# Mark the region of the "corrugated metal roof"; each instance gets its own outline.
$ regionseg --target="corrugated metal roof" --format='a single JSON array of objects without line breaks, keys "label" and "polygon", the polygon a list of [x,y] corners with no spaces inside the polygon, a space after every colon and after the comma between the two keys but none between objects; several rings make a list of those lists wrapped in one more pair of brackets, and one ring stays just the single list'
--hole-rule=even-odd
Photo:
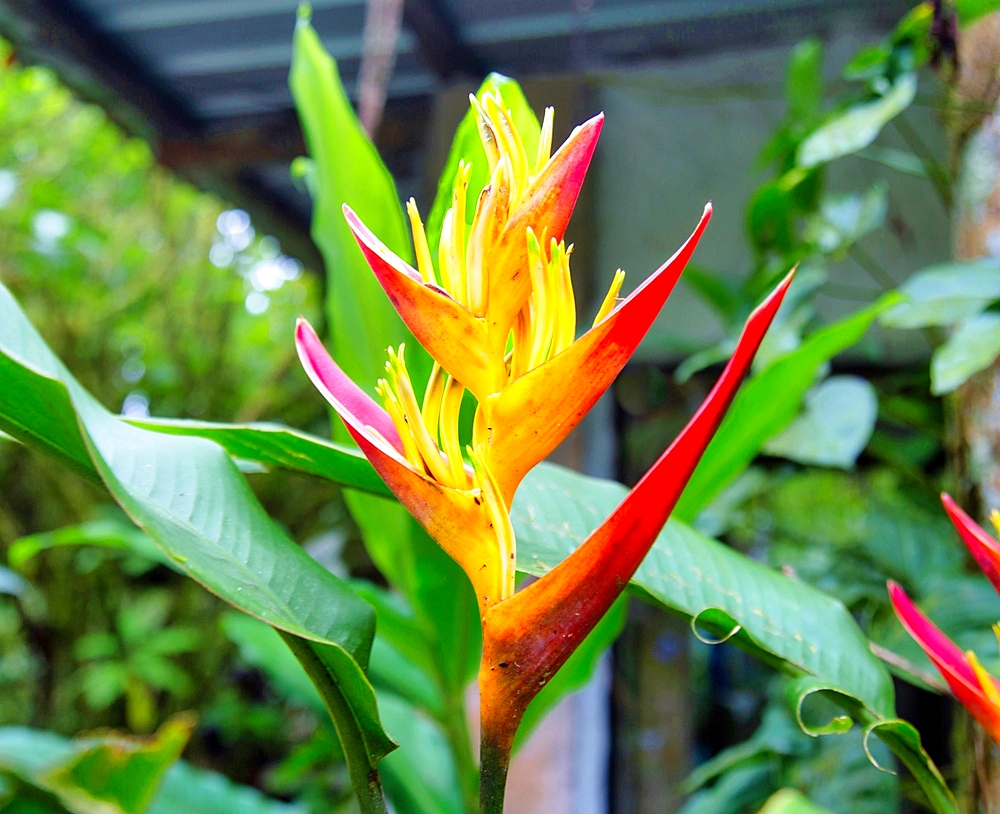
[{"label": "corrugated metal roof", "polygon": [[[125,126],[159,144],[165,157],[183,174],[259,211],[269,210],[279,232],[306,230],[309,203],[293,190],[282,167],[302,146],[287,84],[297,0],[0,0],[0,31],[14,42],[25,59],[53,64],[69,83],[105,106]],[[850,9],[871,21],[876,17],[888,25],[906,8],[903,0],[593,0],[406,0],[397,60],[389,88],[389,117],[397,105],[429,104],[435,90],[459,76],[498,70],[519,77],[556,73],[596,72],[735,47],[788,41],[822,30],[828,19]],[[360,66],[365,5],[357,0],[314,0],[313,25],[338,61],[347,90],[354,93]],[[408,116],[417,124],[428,117]]]}]

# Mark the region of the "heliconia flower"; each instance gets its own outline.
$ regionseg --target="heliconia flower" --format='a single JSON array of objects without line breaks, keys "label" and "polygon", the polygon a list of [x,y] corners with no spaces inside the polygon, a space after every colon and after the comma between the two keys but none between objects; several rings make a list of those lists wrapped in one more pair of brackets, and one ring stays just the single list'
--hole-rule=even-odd
[{"label": "heliconia flower", "polygon": [[464,389],[435,366],[422,406],[418,406],[405,367],[402,345],[398,352],[391,351],[387,371],[391,380],[380,380],[377,388],[389,409],[379,406],[337,366],[308,322],[299,318],[296,328],[296,345],[301,362],[311,380],[338,413],[360,449],[399,500],[437,542],[463,568],[474,586],[481,611],[513,593],[515,568],[514,534],[494,480],[473,455],[473,467],[466,467],[458,443],[458,417]]},{"label": "heliconia flower", "polygon": [[[535,176],[530,175],[521,142],[506,135],[513,125],[496,97],[488,96],[479,112],[484,145],[494,171],[493,185],[509,177],[520,179],[510,195],[513,213],[501,232],[503,236],[520,227],[524,254],[498,253],[487,239],[488,248],[476,247],[477,235],[490,234],[481,222],[486,210],[481,206],[472,225],[465,254],[453,250],[465,240],[464,219],[453,214],[464,212],[469,167],[459,165],[451,208],[443,226],[438,281],[414,201],[408,204],[419,269],[415,269],[390,252],[345,205],[345,216],[378,280],[413,334],[445,370],[470,389],[479,401],[474,446],[495,477],[508,509],[522,477],[566,438],[610,385],[642,340],[692,255],[712,213],[708,204],[694,233],[672,258],[622,301],[617,298],[625,276],[619,269],[591,329],[576,340],[575,300],[568,266],[571,250],[560,240],[600,132],[600,115],[576,129],[557,154],[548,159],[553,117],[551,107],[546,112]],[[475,291],[491,290],[498,271],[507,282],[479,308]],[[490,284],[472,285],[482,273],[490,277]],[[518,302],[512,323],[507,305]],[[489,186],[480,197],[480,204],[490,196]],[[513,329],[512,351],[506,350]],[[543,194],[544,183],[554,184]]]},{"label": "heliconia flower", "polygon": [[462,163],[457,174],[452,205],[445,217],[440,241],[438,273],[434,270],[421,220],[412,201],[408,206],[417,258],[417,270],[387,249],[345,204],[345,216],[375,274],[400,315],[422,346],[481,401],[502,389],[508,379],[506,348],[512,326],[532,292],[527,233],[531,229],[540,245],[561,241],[581,188],[603,124],[603,113],[578,127],[551,159],[552,108],[547,110],[537,157],[530,163],[510,118],[498,96],[486,95],[482,107],[473,99],[479,118],[482,139],[490,164],[491,180],[480,195],[472,224],[467,231],[464,215],[470,167]]},{"label": "heliconia flower", "polygon": [[[979,566],[997,591],[1000,592],[1000,544],[995,540],[958,506],[948,494],[942,494],[941,499],[947,513]],[[1000,532],[1000,513],[993,511],[991,518]]]},{"label": "heliconia flower", "polygon": [[[480,681],[482,728],[498,740],[512,739],[525,707],[599,621],[630,580],[660,532],[730,404],[793,278],[791,273],[748,319],[735,351],[712,391],[680,434],[607,519],[559,566],[505,601],[487,609],[483,618],[484,650]],[[505,743],[495,744],[502,754]]]},{"label": "heliconia flower", "polygon": [[897,616],[907,631],[918,643],[939,671],[958,700],[983,727],[992,739],[1000,744],[1000,683],[984,669],[972,651],[964,652],[925,616],[912,602],[900,586],[890,580],[888,587],[891,602]]},{"label": "heliconia flower", "polygon": [[[618,271],[590,329],[576,338],[576,309],[570,271],[571,248],[562,237],[593,153],[604,117],[598,116],[578,128],[551,158],[552,110],[546,110],[537,157],[529,159],[498,94],[473,102],[492,176],[478,199],[474,220],[466,231],[465,217],[469,167],[459,164],[451,208],[444,219],[436,269],[415,203],[408,204],[418,268],[393,255],[345,205],[344,213],[372,270],[406,324],[436,361],[426,388],[419,398],[406,371],[405,348],[389,349],[385,377],[376,384],[380,406],[339,369],[307,322],[299,320],[295,339],[303,366],[397,498],[466,572],[476,592],[483,624],[484,651],[480,680],[483,745],[483,790],[495,811],[514,733],[528,703],[592,629],[624,589],[661,530],[729,406],[791,282],[794,272],[752,313],[720,380],[684,430],[608,519],[576,551],[550,573],[515,594],[516,542],[508,511],[522,477],[562,441],[612,383],[647,332],[694,251],[712,213],[709,204],[693,234],[674,256],[623,300],[619,297],[625,273]],[[458,431],[459,408],[466,388],[478,399],[471,444],[462,451]]]}]

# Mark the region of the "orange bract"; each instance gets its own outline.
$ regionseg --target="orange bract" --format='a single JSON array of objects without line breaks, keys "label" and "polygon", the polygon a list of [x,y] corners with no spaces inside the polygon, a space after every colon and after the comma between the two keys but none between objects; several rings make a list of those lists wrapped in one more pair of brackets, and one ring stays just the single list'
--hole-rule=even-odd
[{"label": "orange bract", "polygon": [[[464,568],[478,595],[484,633],[483,667],[480,678],[484,740],[505,754],[527,703],[595,625],[624,588],[656,538],[730,404],[792,280],[790,274],[749,318],[734,354],[716,386],[687,427],[616,510],[583,545],[552,572],[515,594],[516,544],[508,510],[523,476],[567,436],[614,380],[646,334],[698,244],[712,213],[707,205],[694,233],[670,259],[623,300],[618,297],[625,276],[619,269],[591,328],[576,339],[576,311],[570,272],[571,248],[561,240],[595,148],[604,118],[599,115],[580,126],[551,158],[552,111],[547,109],[538,156],[528,157],[499,96],[487,96],[481,104],[473,99],[491,175],[467,230],[464,217],[470,167],[460,163],[435,267],[414,201],[407,208],[413,232],[417,269],[390,252],[346,205],[344,214],[373,272],[405,323],[437,363],[423,394],[416,394],[405,367],[405,348],[390,349],[385,378],[376,385],[384,410],[341,372],[307,324],[298,325],[297,343],[304,366],[391,490],[433,537]],[[458,439],[458,411],[466,387],[478,400],[471,445],[463,452]]]}]

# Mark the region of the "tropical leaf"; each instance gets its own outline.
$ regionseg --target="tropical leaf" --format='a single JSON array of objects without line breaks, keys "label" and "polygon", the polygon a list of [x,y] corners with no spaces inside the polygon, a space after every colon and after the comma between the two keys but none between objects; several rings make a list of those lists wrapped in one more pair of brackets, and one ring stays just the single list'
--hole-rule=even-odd
[{"label": "tropical leaf", "polygon": [[[335,61],[327,54],[307,19],[301,17],[296,32],[291,84],[314,165],[312,190],[315,200],[313,231],[324,254],[329,281],[328,312],[334,354],[344,371],[363,386],[373,385],[384,369],[386,347],[397,344],[411,337],[379,286],[343,220],[339,207],[346,201],[387,246],[402,257],[412,259],[406,224],[391,176],[359,124],[340,81]],[[344,495],[369,552],[381,572],[404,595],[421,619],[424,636],[433,643],[444,687],[460,693],[475,672],[478,661],[479,622],[474,595],[459,569],[398,503],[351,491]],[[430,370],[430,358],[415,341],[407,346],[407,364],[418,390]],[[344,429],[334,421],[335,439]],[[350,485],[371,488],[371,483]]]},{"label": "tropical leaf", "polygon": [[73,814],[144,814],[156,796],[165,773],[177,761],[194,728],[194,720],[189,716],[178,716],[164,724],[154,736],[142,739],[116,735],[67,741],[52,734],[19,728],[0,729],[0,771],[13,775],[19,781],[56,798],[65,809]]},{"label": "tropical leaf", "polygon": [[932,266],[914,274],[898,288],[904,300],[880,316],[880,322],[887,327],[900,328],[915,328],[931,326],[952,325],[982,312],[991,302],[1000,299],[1000,265],[994,257],[972,261],[948,263]]},{"label": "tropical leaf", "polygon": [[893,295],[889,295],[843,319],[817,331],[804,340],[797,350],[779,359],[746,383],[736,397],[725,419],[707,449],[674,511],[674,517],[689,522],[751,463],[767,441],[787,427],[795,417],[806,393],[814,384],[821,366],[860,339],[877,316],[899,300]]},{"label": "tropical leaf", "polygon": [[820,807],[812,802],[798,790],[790,788],[785,788],[778,791],[769,798],[757,814],[830,814],[829,810]]},{"label": "tropical leaf", "polygon": [[[129,516],[180,569],[226,601],[284,631],[299,657],[309,660],[313,676],[322,679],[321,691],[331,708],[357,789],[367,790],[369,774],[394,745],[381,729],[373,690],[364,673],[374,632],[374,613],[349,588],[312,559],[271,521],[224,450],[205,439],[164,434],[134,427],[108,412],[79,384],[45,344],[5,287],[0,286],[0,371],[11,374],[0,394],[0,427],[23,442],[66,461],[58,446],[64,443],[87,450],[91,469]],[[51,399],[47,416],[36,413],[39,392]],[[73,417],[70,427],[55,426],[51,417]],[[41,435],[38,428],[54,428],[55,436]]]},{"label": "tropical leaf", "polygon": [[[182,720],[171,724],[153,739],[139,740],[119,737],[102,739],[70,740],[50,732],[24,728],[0,728],[0,772],[12,772],[21,778],[39,778],[42,791],[48,787],[48,774],[54,770],[57,775],[68,766],[79,764],[81,756],[100,757],[113,748],[120,765],[101,778],[102,785],[123,771],[129,772],[127,783],[130,798],[141,798],[144,808],[132,810],[163,814],[306,814],[304,807],[267,798],[255,789],[236,785],[221,775],[192,767],[183,761],[176,761],[184,729],[190,725]],[[96,808],[83,801],[81,809],[74,804],[29,810],[62,814],[66,811],[107,814],[117,814],[123,810],[118,802],[103,797]],[[99,793],[85,776],[73,796],[77,799]],[[97,779],[94,771],[89,780]],[[101,764],[90,763],[95,769]]]},{"label": "tropical leaf", "polygon": [[881,98],[852,106],[815,130],[802,142],[797,152],[796,161],[799,167],[810,168],[856,152],[870,145],[877,137],[886,124],[906,109],[914,99],[917,88],[917,78],[915,73],[905,73],[898,77],[892,86]]},{"label": "tropical leaf", "polygon": [[168,434],[196,436],[212,440],[222,447],[235,459],[254,462],[264,467],[288,469],[324,478],[346,486],[385,496],[392,495],[366,459],[357,449],[326,441],[286,426],[271,423],[229,424],[180,419],[130,418],[130,424]]},{"label": "tropical leaf", "polygon": [[169,557],[146,535],[125,519],[108,519],[91,520],[80,524],[62,527],[53,531],[25,536],[14,541],[8,548],[8,561],[14,567],[20,569],[30,559],[41,551],[56,547],[84,545],[93,545],[130,551],[180,572],[178,565]]},{"label": "tropical leaf", "polygon": [[[379,764],[387,792],[396,810],[410,814],[459,814],[464,810],[450,748],[438,725],[411,702],[392,691],[400,687],[408,694],[414,694],[414,687],[404,685],[420,669],[408,664],[408,671],[396,677],[396,686],[387,691],[380,687],[379,703],[383,721],[402,746]],[[291,656],[274,629],[244,614],[231,613],[222,618],[222,626],[228,637],[238,645],[241,657],[249,664],[261,669],[284,697],[322,713],[323,702],[299,663]],[[380,655],[377,638],[372,657],[372,672]]]},{"label": "tropical leaf", "polygon": [[847,468],[852,467],[867,444],[875,428],[878,410],[878,400],[874,388],[867,380],[853,376],[832,376],[806,393],[803,411],[779,434],[770,439],[763,447],[763,452],[806,464]]},{"label": "tropical leaf", "polygon": [[1000,313],[986,312],[963,320],[955,329],[944,343],[933,352],[931,363],[931,392],[935,395],[943,395],[959,387],[976,373],[990,366],[1000,353]]},{"label": "tropical leaf", "polygon": [[289,82],[310,157],[306,179],[313,199],[312,235],[324,258],[327,275],[327,308],[330,335],[340,367],[361,386],[374,386],[376,373],[383,369],[385,348],[406,342],[408,367],[417,384],[425,381],[430,369],[429,359],[400,320],[364,258],[342,214],[342,204],[347,203],[390,250],[412,262],[413,255],[407,226],[393,179],[360,124],[340,80],[337,63],[324,48],[309,19],[308,9],[302,6],[295,32]]},{"label": "tropical leaf", "polygon": [[[863,727],[866,737],[875,733],[911,768],[938,812],[955,811],[946,785],[921,746],[916,731],[895,717],[892,679],[882,663],[870,652],[868,642],[843,604],[820,591],[760,564],[672,519],[666,526],[632,580],[632,589],[642,597],[691,620],[693,627],[706,631],[718,641],[729,640],[789,675],[798,676],[792,698],[804,729],[803,706],[813,697],[830,698],[850,715],[808,726],[811,732],[844,731],[853,719]],[[625,496],[627,488],[613,482],[590,478],[553,465],[541,464],[528,475],[515,497],[512,515],[519,548],[519,568],[538,576],[548,572],[573,551]]]}]

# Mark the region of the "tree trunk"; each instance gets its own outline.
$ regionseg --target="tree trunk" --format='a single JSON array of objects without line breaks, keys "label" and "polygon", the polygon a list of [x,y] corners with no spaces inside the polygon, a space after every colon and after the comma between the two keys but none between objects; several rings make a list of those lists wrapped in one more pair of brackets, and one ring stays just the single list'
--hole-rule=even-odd
[{"label": "tree trunk", "polygon": [[[984,17],[962,32],[958,44],[958,71],[954,79],[948,124],[956,175],[953,218],[954,258],[964,260],[985,256],[1000,256],[1000,28],[1000,13]],[[956,498],[983,521],[992,509],[1000,509],[1000,363],[995,363],[965,384],[948,403],[951,421],[949,429],[955,475]],[[956,763],[961,781],[960,795],[966,814],[1000,814],[1000,750],[964,712],[956,733]]]}]

